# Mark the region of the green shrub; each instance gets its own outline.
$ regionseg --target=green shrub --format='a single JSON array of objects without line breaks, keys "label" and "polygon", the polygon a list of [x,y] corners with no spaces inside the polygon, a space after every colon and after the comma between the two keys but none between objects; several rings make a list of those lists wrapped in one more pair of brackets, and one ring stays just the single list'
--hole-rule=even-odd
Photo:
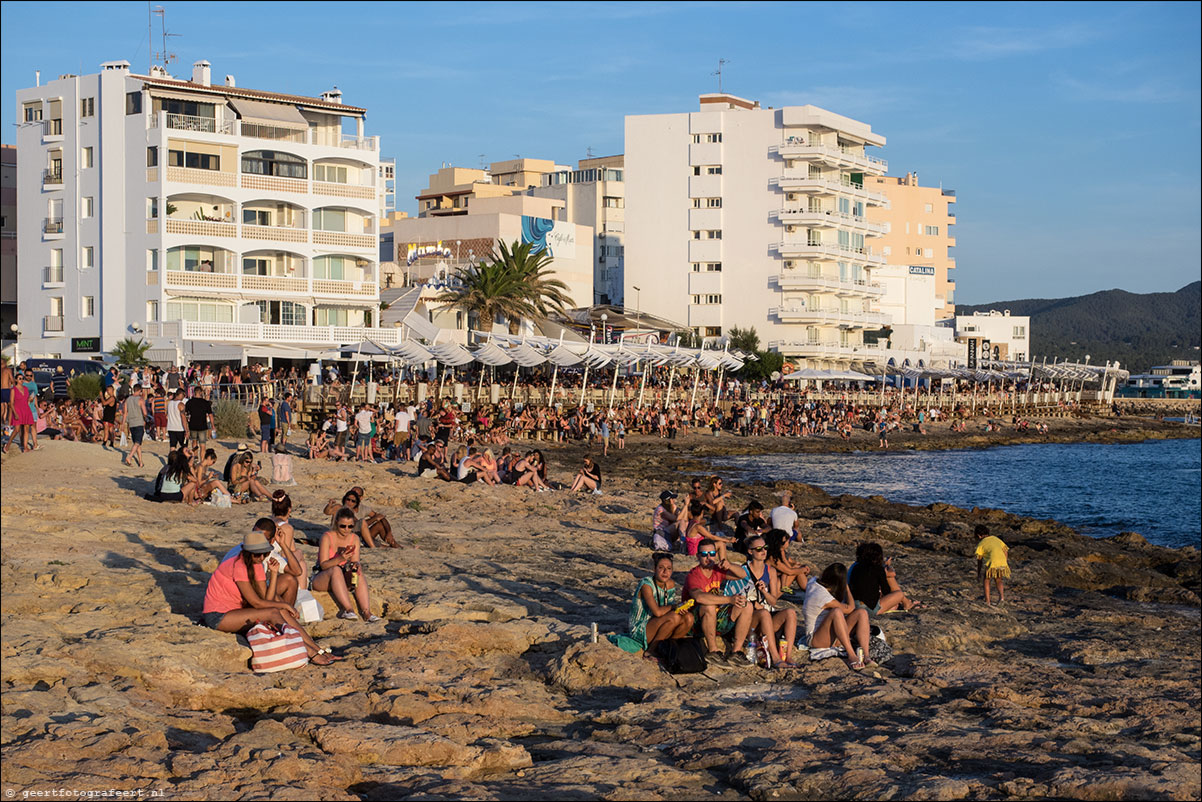
[{"label": "green shrub", "polygon": [[242,405],[235,401],[226,399],[216,401],[213,407],[213,414],[218,436],[224,438],[232,438],[240,439],[248,437],[248,412]]},{"label": "green shrub", "polygon": [[412,499],[405,504],[406,508],[419,512],[422,510],[422,505],[420,500],[416,499]]},{"label": "green shrub", "polygon": [[100,375],[95,373],[86,373],[75,376],[69,380],[68,389],[69,398],[74,401],[85,400],[94,400],[100,396],[102,388],[102,380]]}]

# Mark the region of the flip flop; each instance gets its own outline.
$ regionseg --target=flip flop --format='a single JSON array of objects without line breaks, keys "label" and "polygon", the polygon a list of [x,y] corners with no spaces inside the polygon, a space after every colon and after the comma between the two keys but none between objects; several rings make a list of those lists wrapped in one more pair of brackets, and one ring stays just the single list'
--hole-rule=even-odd
[{"label": "flip flop", "polygon": [[337,660],[331,655],[319,650],[316,654],[310,656],[309,661],[311,664],[323,666],[328,666]]},{"label": "flip flop", "polygon": [[920,601],[915,601],[907,612],[922,608],[926,608],[925,607],[924,603]]},{"label": "flip flop", "polygon": [[854,671],[859,672],[865,668],[865,664],[858,660],[848,664],[849,668]]}]

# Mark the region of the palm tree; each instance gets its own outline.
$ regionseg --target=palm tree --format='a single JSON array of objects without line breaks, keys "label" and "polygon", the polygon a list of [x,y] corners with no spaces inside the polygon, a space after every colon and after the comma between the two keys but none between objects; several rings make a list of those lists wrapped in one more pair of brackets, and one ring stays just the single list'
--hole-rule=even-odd
[{"label": "palm tree", "polygon": [[754,326],[744,329],[734,325],[729,331],[728,336],[728,341],[731,348],[753,354],[758,353],[760,346],[760,340]]},{"label": "palm tree", "polygon": [[150,361],[144,356],[151,346],[143,339],[124,338],[116,343],[110,352],[120,367],[141,367],[147,365]]},{"label": "palm tree", "polygon": [[523,317],[545,317],[554,311],[564,312],[570,301],[565,283],[552,277],[549,268],[552,258],[545,250],[533,253],[533,244],[516,242],[509,246],[498,240],[498,249],[491,254],[490,261],[471,266],[459,274],[460,285],[445,292],[436,299],[468,314],[470,328],[472,318],[490,325],[501,319],[506,319],[510,333],[517,334]]}]

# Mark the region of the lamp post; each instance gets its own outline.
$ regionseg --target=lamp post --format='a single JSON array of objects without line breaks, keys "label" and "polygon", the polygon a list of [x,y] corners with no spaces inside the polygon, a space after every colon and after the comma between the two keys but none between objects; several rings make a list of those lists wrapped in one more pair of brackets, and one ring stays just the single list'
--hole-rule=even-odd
[{"label": "lamp post", "polygon": [[632,289],[636,290],[636,333],[640,326],[640,321],[641,317],[640,308],[641,288],[632,285]]},{"label": "lamp post", "polygon": [[14,335],[13,362],[14,367],[20,364],[19,355],[19,338],[21,333],[17,324],[13,323],[10,328]]}]

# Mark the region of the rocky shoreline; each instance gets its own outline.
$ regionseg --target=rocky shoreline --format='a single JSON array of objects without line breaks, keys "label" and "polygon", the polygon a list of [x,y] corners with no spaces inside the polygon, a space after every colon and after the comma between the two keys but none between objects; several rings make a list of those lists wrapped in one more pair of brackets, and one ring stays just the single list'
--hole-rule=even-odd
[{"label": "rocky shoreline", "polygon": [[[938,504],[915,508],[782,482],[737,488],[735,501],[793,488],[807,540],[798,555],[815,566],[850,559],[855,542],[872,536],[896,556],[900,581],[927,609],[880,619],[897,659],[876,673],[854,674],[839,660],[824,660],[788,673],[728,668],[675,678],[605,642],[589,644],[589,624],[621,632],[634,583],[647,573],[649,513],[661,488],[682,485],[679,471],[714,455],[778,442],[694,436],[674,444],[634,437],[625,454],[610,457],[604,497],[442,484],[414,478],[396,467],[296,463],[297,529],[319,535],[324,501],[354,483],[368,487],[367,505],[388,514],[403,548],[365,553],[364,563],[383,625],[327,620],[309,630],[348,658],[337,665],[257,678],[245,668],[249,652],[232,638],[195,625],[209,571],[264,508],[186,509],[140,499],[156,468],[122,469],[117,453],[64,442],[3,462],[2,654],[2,783],[6,789],[144,789],[177,798],[524,799],[1080,798],[1200,798],[1199,552],[1152,547],[1135,533],[1094,541],[1056,522]],[[1014,573],[1005,607],[985,607],[975,580],[971,526],[985,520],[1010,546]],[[1184,427],[1121,419],[1081,423],[1077,439],[1182,433]],[[554,478],[569,479],[582,448],[546,446]],[[678,557],[678,582],[692,560]]]}]

